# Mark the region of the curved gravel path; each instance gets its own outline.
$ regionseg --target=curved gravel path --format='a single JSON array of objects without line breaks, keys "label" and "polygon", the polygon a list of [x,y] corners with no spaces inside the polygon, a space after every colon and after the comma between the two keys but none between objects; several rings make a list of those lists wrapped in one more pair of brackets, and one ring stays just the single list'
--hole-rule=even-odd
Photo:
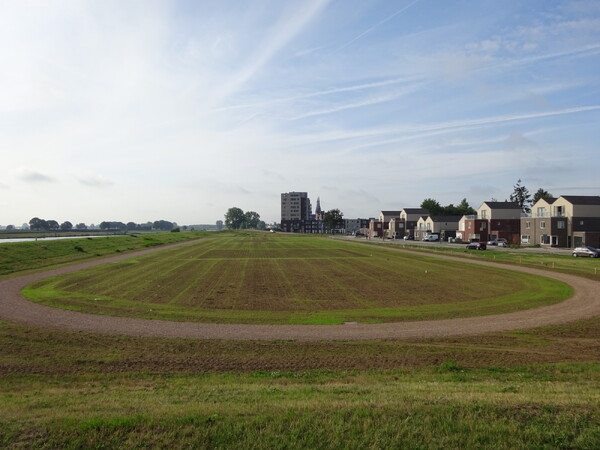
[{"label": "curved gravel path", "polygon": [[570,285],[576,291],[571,298],[550,306],[503,314],[475,317],[442,320],[372,324],[322,325],[260,325],[238,324],[212,324],[128,318],[89,314],[49,307],[28,301],[19,293],[24,287],[42,279],[100,265],[119,261],[165,249],[161,247],[77,264],[43,272],[15,277],[0,281],[0,319],[27,325],[73,331],[79,331],[102,334],[170,338],[241,340],[293,340],[306,341],[329,340],[361,340],[440,337],[470,335],[521,329],[568,322],[600,315],[600,305],[599,282],[569,275],[521,267],[467,260],[461,258],[434,255],[439,258],[509,269],[554,278]]}]

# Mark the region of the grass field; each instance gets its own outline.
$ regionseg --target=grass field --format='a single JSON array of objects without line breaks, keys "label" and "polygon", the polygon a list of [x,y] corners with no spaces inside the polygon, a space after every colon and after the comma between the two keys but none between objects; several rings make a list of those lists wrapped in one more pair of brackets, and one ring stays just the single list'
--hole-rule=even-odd
[{"label": "grass field", "polygon": [[41,269],[111,254],[136,250],[210,236],[211,232],[182,232],[178,233],[157,233],[138,235],[114,236],[48,241],[36,241],[13,243],[6,243],[0,242],[0,277],[13,273]]},{"label": "grass field", "polygon": [[390,248],[402,248],[425,253],[430,255],[441,254],[463,257],[467,259],[474,259],[533,268],[576,275],[595,280],[600,282],[600,259],[594,258],[575,258],[568,254],[555,254],[542,251],[522,251],[510,249],[498,251],[482,251],[466,250],[464,245],[457,246],[453,245],[423,246],[399,243],[377,243],[361,241],[353,241],[361,243]]},{"label": "grass field", "polygon": [[250,233],[242,236],[225,235],[159,253],[41,281],[23,291],[28,298],[46,305],[102,314],[162,319],[224,323],[315,324],[337,324],[347,322],[377,322],[449,318],[501,313],[549,304],[568,298],[571,289],[558,281],[522,273],[458,263],[453,264],[427,256],[388,252],[378,248],[359,247],[321,238],[283,236],[260,233]]},{"label": "grass field", "polygon": [[477,336],[435,339],[350,342],[238,341],[207,341],[106,336],[33,328],[0,321],[0,448],[387,448],[594,449],[600,447],[600,317],[574,323],[537,329]]}]

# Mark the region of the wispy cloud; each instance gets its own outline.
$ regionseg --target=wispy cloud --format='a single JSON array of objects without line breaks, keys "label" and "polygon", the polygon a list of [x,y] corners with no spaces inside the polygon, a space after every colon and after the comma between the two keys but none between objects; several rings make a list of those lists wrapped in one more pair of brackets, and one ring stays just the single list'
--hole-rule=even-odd
[{"label": "wispy cloud", "polygon": [[302,3],[300,8],[289,12],[283,19],[275,24],[267,34],[261,45],[246,59],[246,63],[236,72],[231,76],[226,79],[219,89],[218,97],[224,99],[237,92],[280,51],[316,17],[321,10],[328,4],[330,0],[315,0],[317,1],[306,3]]},{"label": "wispy cloud", "polygon": [[22,169],[19,174],[18,178],[28,183],[55,183],[58,181],[54,177],[44,174],[35,170],[27,169]]},{"label": "wispy cloud", "polygon": [[403,7],[374,25],[358,35],[353,38],[340,47],[337,51],[341,51],[343,50],[352,44],[365,36],[385,23],[389,21],[400,14],[404,12],[420,1],[421,0],[415,0]]},{"label": "wispy cloud", "polygon": [[90,175],[88,176],[78,176],[77,179],[80,184],[86,186],[96,188],[103,188],[108,187],[114,185],[114,182],[95,175]]},{"label": "wispy cloud", "polygon": [[331,107],[319,110],[307,111],[301,114],[286,119],[292,121],[317,116],[335,113],[351,109],[360,108],[374,105],[395,100],[413,92],[421,87],[423,85],[419,83],[402,89],[399,89],[392,93],[373,96],[354,102],[343,104],[336,104],[336,106]]}]

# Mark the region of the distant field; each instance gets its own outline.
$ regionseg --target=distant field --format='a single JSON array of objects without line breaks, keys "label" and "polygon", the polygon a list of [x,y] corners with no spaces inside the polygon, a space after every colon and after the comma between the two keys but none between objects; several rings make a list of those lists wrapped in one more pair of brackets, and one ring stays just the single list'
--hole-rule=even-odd
[{"label": "distant field", "polygon": [[550,304],[567,298],[571,292],[569,287],[555,280],[500,269],[474,266],[467,263],[451,263],[425,255],[394,253],[378,248],[355,246],[323,238],[248,233],[221,235],[182,247],[41,281],[23,291],[27,297],[43,304],[82,311],[123,316],[222,323],[331,324],[353,321],[366,323],[463,317],[500,313]]}]

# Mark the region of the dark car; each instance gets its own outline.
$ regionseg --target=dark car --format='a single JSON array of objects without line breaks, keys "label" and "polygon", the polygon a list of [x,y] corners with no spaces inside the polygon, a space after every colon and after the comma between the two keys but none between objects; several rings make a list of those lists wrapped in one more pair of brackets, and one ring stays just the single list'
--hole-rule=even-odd
[{"label": "dark car", "polygon": [[590,246],[585,246],[581,247],[578,247],[574,249],[572,255],[575,257],[580,257],[578,256],[596,258],[600,257],[600,250]]},{"label": "dark car", "polygon": [[469,243],[466,247],[467,249],[478,250],[486,250],[487,248],[486,244],[483,242],[471,242],[473,243]]}]

